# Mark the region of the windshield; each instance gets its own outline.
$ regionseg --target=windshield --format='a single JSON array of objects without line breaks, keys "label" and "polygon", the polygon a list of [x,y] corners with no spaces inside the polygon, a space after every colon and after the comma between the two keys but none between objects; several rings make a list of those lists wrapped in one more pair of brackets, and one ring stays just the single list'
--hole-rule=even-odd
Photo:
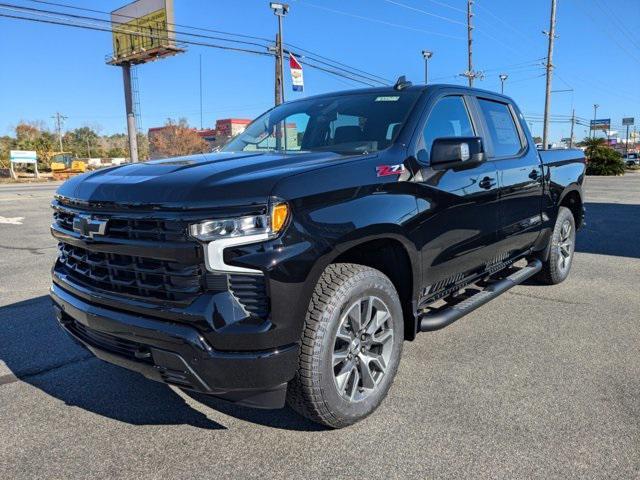
[{"label": "windshield", "polygon": [[241,134],[231,140],[222,150],[231,152],[244,151],[283,151],[290,152],[313,151],[330,151],[342,154],[360,154],[374,152],[387,148],[394,140],[420,94],[420,90],[403,92],[350,94],[329,96],[283,104],[269,111],[257,119]]}]

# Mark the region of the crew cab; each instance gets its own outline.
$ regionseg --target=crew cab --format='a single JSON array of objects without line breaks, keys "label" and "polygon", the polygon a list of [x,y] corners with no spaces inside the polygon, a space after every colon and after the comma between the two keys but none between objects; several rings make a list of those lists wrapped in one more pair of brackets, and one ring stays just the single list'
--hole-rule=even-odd
[{"label": "crew cab", "polygon": [[64,330],[97,357],[165,383],[255,407],[280,408],[286,403],[313,421],[335,428],[347,426],[372,413],[387,394],[399,365],[403,343],[419,333],[441,329],[528,278],[552,285],[566,280],[573,260],[576,230],[584,224],[582,189],[586,164],[581,150],[537,150],[520,110],[510,98],[493,92],[450,85],[413,86],[401,78],[395,86],[325,94],[285,103],[266,112],[218,152],[125,165],[84,174],[62,184],[54,197],[51,232],[60,244],[50,292],[58,321]]}]

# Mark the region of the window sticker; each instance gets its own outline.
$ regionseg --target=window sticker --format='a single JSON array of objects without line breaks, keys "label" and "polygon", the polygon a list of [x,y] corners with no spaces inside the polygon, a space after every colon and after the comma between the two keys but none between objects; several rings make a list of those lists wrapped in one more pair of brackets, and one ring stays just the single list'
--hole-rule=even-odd
[{"label": "window sticker", "polygon": [[376,97],[375,102],[394,102],[398,100],[399,100],[400,97],[398,96],[378,96],[380,97]]}]

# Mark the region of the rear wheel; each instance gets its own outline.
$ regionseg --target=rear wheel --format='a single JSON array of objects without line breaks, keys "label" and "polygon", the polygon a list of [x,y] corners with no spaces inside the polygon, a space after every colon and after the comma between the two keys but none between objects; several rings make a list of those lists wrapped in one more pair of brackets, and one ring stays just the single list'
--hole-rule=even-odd
[{"label": "rear wheel", "polygon": [[381,272],[372,268],[355,264],[332,264],[325,270],[317,284],[307,312],[297,373],[289,385],[287,401],[291,407],[309,419],[327,426],[338,428],[352,424],[372,413],[380,404],[388,392],[398,367],[404,337],[402,311],[397,293],[391,281]]},{"label": "rear wheel", "polygon": [[543,263],[543,267],[538,277],[543,282],[549,284],[558,284],[565,280],[569,274],[574,256],[575,246],[575,221],[572,213],[567,207],[560,207],[554,228],[550,240],[550,252],[547,260]]}]

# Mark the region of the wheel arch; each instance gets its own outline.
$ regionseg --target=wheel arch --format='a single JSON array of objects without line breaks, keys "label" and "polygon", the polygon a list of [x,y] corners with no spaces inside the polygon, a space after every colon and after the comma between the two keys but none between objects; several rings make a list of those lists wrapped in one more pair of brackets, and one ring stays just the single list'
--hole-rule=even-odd
[{"label": "wheel arch", "polygon": [[365,236],[356,242],[350,242],[338,249],[327,265],[335,263],[353,263],[368,266],[382,272],[391,280],[399,295],[403,312],[405,339],[414,340],[416,332],[416,316],[415,318],[417,291],[420,285],[419,272],[419,254],[406,245],[406,238],[400,238],[396,235]]},{"label": "wheel arch", "polygon": [[566,207],[571,211],[575,221],[576,229],[582,228],[584,221],[584,206],[581,191],[576,185],[574,188],[568,188],[563,193],[558,204],[558,207]]}]

